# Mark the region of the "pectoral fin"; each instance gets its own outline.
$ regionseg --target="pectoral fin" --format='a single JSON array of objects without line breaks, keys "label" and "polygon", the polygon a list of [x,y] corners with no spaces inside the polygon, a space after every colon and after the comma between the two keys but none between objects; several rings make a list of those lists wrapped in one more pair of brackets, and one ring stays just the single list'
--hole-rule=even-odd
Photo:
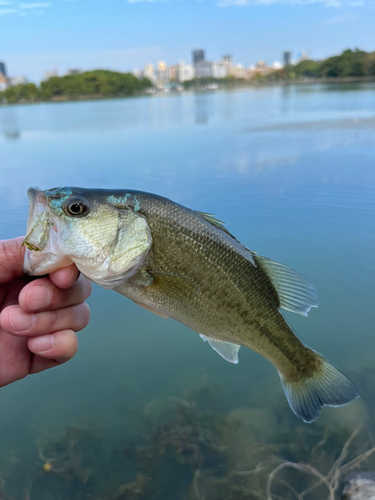
[{"label": "pectoral fin", "polygon": [[208,342],[211,347],[222,357],[226,360],[237,365],[238,361],[238,352],[241,346],[237,344],[232,343],[218,340],[207,337],[203,335],[199,335],[203,340]]}]

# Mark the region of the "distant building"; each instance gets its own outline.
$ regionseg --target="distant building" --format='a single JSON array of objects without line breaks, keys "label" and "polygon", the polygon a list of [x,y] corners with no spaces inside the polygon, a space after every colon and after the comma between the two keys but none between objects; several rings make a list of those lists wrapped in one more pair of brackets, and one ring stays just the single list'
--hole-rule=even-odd
[{"label": "distant building", "polygon": [[192,54],[193,58],[193,65],[195,66],[200,63],[205,61],[205,54],[204,50],[198,49],[200,50],[194,50]]},{"label": "distant building", "polygon": [[56,68],[55,70],[49,71],[45,71],[44,74],[44,80],[46,81],[50,79],[50,78],[57,77],[59,76],[59,72]]},{"label": "distant building", "polygon": [[275,64],[277,64],[281,67],[282,66],[278,63],[274,63],[274,64],[273,66],[268,66],[265,61],[260,60],[255,64],[257,65],[253,66],[246,70],[245,77],[245,78],[250,80],[255,77],[264,76],[265,76],[271,73],[276,70]]},{"label": "distant building", "polygon": [[306,53],[302,51],[302,52],[299,56],[298,62],[302,62],[308,60],[310,60],[310,58]]},{"label": "distant building", "polygon": [[156,77],[157,85],[160,88],[166,87],[164,86],[169,83],[171,79],[171,72],[164,61],[159,61],[157,64],[157,73]]},{"label": "distant building", "polygon": [[0,62],[0,74],[4,77],[6,78],[7,76],[6,67],[4,62]]},{"label": "distant building", "polygon": [[77,75],[82,73],[82,70],[78,69],[70,69],[67,71],[67,75]]},{"label": "distant building", "polygon": [[205,61],[201,61],[195,65],[195,76],[198,78],[212,77],[212,63]]},{"label": "distant building", "polygon": [[229,76],[230,70],[230,66],[226,63],[223,61],[219,61],[221,62],[215,62],[211,64],[211,73],[212,77],[220,79],[221,78],[225,78]]},{"label": "distant building", "polygon": [[157,64],[157,70],[160,71],[165,71],[167,69],[167,65],[166,65],[165,61],[159,61]]},{"label": "distant building", "polygon": [[225,55],[223,56],[222,57],[222,62],[228,65],[228,66],[232,66],[233,64],[233,60],[231,55]]},{"label": "distant building", "polygon": [[178,66],[177,75],[177,77],[178,81],[182,83],[182,82],[186,81],[191,80],[194,78],[195,74],[195,70],[193,66],[183,63],[185,62],[180,62]]},{"label": "distant building", "polygon": [[284,67],[290,65],[291,63],[291,51],[284,51],[283,54],[283,63]]},{"label": "distant building", "polygon": [[280,62],[276,61],[274,61],[272,65],[272,69],[277,70],[281,69],[282,68],[282,64]]},{"label": "distant building", "polygon": [[7,89],[9,85],[8,83],[8,79],[0,72],[0,92],[5,90]]},{"label": "distant building", "polygon": [[147,78],[152,81],[156,80],[155,79],[155,69],[154,64],[147,64],[143,69],[143,77]]},{"label": "distant building", "polygon": [[175,66],[170,66],[169,69],[170,76],[170,80],[174,82],[178,80],[178,75],[179,65],[173,65]]},{"label": "distant building", "polygon": [[230,75],[238,79],[244,79],[246,76],[246,71],[243,65],[239,64],[235,65],[233,65],[230,70]]},{"label": "distant building", "polygon": [[28,82],[28,81],[25,77],[21,76],[17,76],[15,77],[11,77],[7,80],[9,80],[9,85],[12,86],[27,84]]},{"label": "distant building", "polygon": [[137,70],[132,71],[132,73],[136,78],[141,79],[143,76],[143,72],[141,70],[135,69]]}]

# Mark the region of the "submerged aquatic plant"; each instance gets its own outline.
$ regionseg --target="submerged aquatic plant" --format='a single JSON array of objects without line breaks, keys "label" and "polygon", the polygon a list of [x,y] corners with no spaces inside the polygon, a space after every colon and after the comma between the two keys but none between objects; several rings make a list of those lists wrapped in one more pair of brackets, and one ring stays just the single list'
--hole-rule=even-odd
[{"label": "submerged aquatic plant", "polygon": [[[196,388],[188,394],[154,399],[143,406],[136,414],[137,426],[131,424],[132,432],[125,434],[130,419],[121,418],[121,426],[112,437],[108,431],[104,433],[95,425],[69,425],[60,436],[53,432],[45,433],[37,442],[37,461],[32,475],[27,482],[22,500],[67,500],[210,500],[337,500],[341,499],[342,481],[347,474],[365,463],[375,466],[375,448],[368,445],[368,436],[359,429],[352,432],[354,422],[358,420],[358,409],[342,410],[340,423],[335,415],[334,427],[329,412],[318,426],[298,426],[288,415],[259,408],[237,408],[225,413],[220,405],[219,394],[205,386]],[[21,500],[2,493],[6,486],[0,475],[0,500]]]},{"label": "submerged aquatic plant", "polygon": [[[341,479],[354,469],[359,468],[361,464],[375,454],[375,446],[357,456],[345,463],[349,453],[349,448],[359,433],[361,427],[357,427],[357,429],[349,436],[344,445],[339,456],[335,461],[327,474],[322,474],[315,468],[308,464],[295,463],[284,461],[275,468],[269,475],[266,488],[267,500],[276,500],[284,497],[272,494],[272,487],[275,480],[285,486],[295,499],[300,500],[304,500],[307,496],[312,494],[318,487],[324,485],[328,493],[327,500],[336,500],[337,494]],[[291,468],[312,476],[317,480],[312,485],[300,492],[297,491],[290,483],[277,476],[281,471],[288,468]],[[324,499],[320,493],[315,499]]]}]

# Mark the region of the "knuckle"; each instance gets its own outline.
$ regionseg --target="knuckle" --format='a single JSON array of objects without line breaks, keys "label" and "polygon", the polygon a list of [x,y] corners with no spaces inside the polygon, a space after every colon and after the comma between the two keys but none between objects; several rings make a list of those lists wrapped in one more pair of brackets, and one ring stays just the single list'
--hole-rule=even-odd
[{"label": "knuckle", "polygon": [[72,330],[67,330],[69,331],[64,332],[64,336],[61,357],[62,357],[66,360],[68,360],[72,358],[76,353],[78,348],[78,339],[76,335]]},{"label": "knuckle", "polygon": [[89,304],[84,303],[79,306],[79,317],[80,329],[82,329],[88,325],[90,318],[90,309],[88,305]]},{"label": "knuckle", "polygon": [[78,294],[78,300],[84,301],[85,300],[90,296],[92,289],[92,285],[90,281],[88,279],[81,275],[81,276],[77,282]]},{"label": "knuckle", "polygon": [[72,311],[69,315],[70,328],[75,331],[79,331],[86,327],[89,321],[90,317],[90,313],[89,306],[85,303],[84,303],[68,308]]}]

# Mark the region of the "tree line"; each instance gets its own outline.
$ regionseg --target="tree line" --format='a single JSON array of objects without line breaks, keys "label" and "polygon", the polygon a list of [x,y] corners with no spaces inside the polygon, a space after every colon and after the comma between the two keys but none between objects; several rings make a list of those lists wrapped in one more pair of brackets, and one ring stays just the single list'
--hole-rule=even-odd
[{"label": "tree line", "polygon": [[[42,83],[38,86],[32,83],[23,84],[12,86],[0,93],[0,102],[9,103],[56,100],[65,100],[83,98],[133,96],[143,92],[154,85],[146,78],[139,79],[130,73],[123,73],[104,70],[96,70],[73,75],[68,75],[61,77],[52,77]],[[313,79],[356,77],[375,77],[375,52],[368,53],[357,49],[353,50],[348,49],[338,56],[331,57],[323,61],[305,60],[295,65],[289,65],[266,76],[257,75],[253,80],[263,82],[294,81],[304,79]],[[221,85],[243,85],[246,81],[229,77],[225,79],[210,78],[196,78],[183,84],[184,88],[191,89],[217,82]]]},{"label": "tree line", "polygon": [[341,55],[335,56],[322,61],[305,60],[295,65],[289,65],[280,70],[271,73],[267,78],[268,81],[287,80],[296,80],[306,78],[327,78],[360,77],[370,77],[375,76],[375,52],[370,53],[356,49],[354,50],[347,49]]},{"label": "tree line", "polygon": [[129,96],[135,95],[152,86],[150,80],[146,78],[139,79],[130,73],[123,73],[104,70],[87,71],[80,74],[68,75],[60,77],[52,77],[45,81],[38,86],[32,83],[23,84],[12,86],[0,93],[0,101],[11,103],[35,101],[40,101],[64,99],[70,99],[86,97],[106,97]]}]

